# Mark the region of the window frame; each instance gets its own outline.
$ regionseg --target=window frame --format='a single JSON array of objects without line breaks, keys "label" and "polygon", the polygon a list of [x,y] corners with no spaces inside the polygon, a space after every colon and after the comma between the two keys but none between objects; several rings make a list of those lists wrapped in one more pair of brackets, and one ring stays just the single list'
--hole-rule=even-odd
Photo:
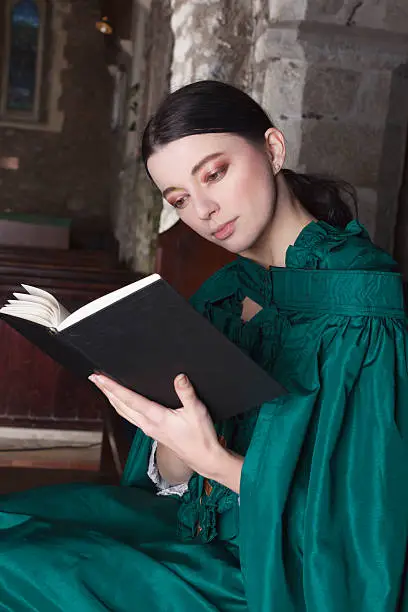
[{"label": "window frame", "polygon": [[10,64],[12,27],[11,20],[12,10],[19,0],[6,0],[4,11],[5,24],[4,29],[4,59],[2,67],[1,92],[0,101],[0,122],[13,122],[31,124],[36,124],[41,122],[41,107],[44,78],[44,57],[48,6],[47,5],[47,0],[34,0],[37,6],[40,18],[39,36],[38,43],[38,53],[36,69],[36,81],[33,110],[27,111],[11,110],[7,108],[8,91],[9,71]]}]

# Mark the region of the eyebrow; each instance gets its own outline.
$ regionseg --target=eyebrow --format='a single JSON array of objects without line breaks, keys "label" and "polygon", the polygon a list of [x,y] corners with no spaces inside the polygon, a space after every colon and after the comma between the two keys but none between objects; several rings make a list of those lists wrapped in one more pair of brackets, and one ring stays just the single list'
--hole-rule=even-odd
[{"label": "eyebrow", "polygon": [[[191,173],[192,176],[196,175],[205,164],[222,155],[224,153],[220,152],[216,152],[209,155],[208,155],[201,160],[192,168]],[[180,188],[173,186],[172,186],[165,189],[162,194],[162,195],[165,199],[169,193]]]}]

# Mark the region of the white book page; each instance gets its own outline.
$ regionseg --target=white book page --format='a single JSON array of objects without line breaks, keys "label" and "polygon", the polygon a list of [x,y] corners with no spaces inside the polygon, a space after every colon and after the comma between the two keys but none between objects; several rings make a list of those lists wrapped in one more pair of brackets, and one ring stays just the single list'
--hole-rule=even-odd
[{"label": "white book page", "polygon": [[125,286],[101,297],[87,304],[80,308],[63,320],[61,324],[58,325],[57,330],[61,331],[107,307],[161,279],[160,274],[152,274],[152,275]]},{"label": "white book page", "polygon": [[52,309],[54,314],[53,315],[52,326],[56,328],[63,320],[69,316],[69,311],[62,306],[54,296],[48,292],[39,288],[28,285],[22,284],[23,288],[32,296],[37,298],[41,298],[47,301],[49,305]]},{"label": "white book page", "polygon": [[39,313],[45,314],[47,318],[55,327],[60,323],[58,310],[44,298],[29,295],[29,294],[14,293],[15,299],[8,300],[7,305],[19,312],[26,312],[34,314]]},{"label": "white book page", "polygon": [[18,316],[23,316],[26,314],[31,314],[36,316],[40,316],[46,320],[50,325],[54,323],[54,313],[51,309],[44,305],[40,304],[34,304],[26,303],[16,300],[14,301],[8,301],[10,302],[4,306],[3,312],[7,312],[9,315],[14,313]]},{"label": "white book page", "polygon": [[54,328],[54,327],[47,318],[42,317],[40,314],[34,314],[30,312],[20,312],[13,310],[11,311],[7,310],[7,307],[2,307],[0,311],[12,316],[33,322],[41,325],[45,327]]},{"label": "white book page", "polygon": [[28,293],[14,293],[15,300],[8,300],[6,305],[0,309],[3,313],[21,318],[38,323],[47,327],[52,327],[56,328],[69,314],[67,310],[48,292],[38,288],[23,284],[22,286]]}]

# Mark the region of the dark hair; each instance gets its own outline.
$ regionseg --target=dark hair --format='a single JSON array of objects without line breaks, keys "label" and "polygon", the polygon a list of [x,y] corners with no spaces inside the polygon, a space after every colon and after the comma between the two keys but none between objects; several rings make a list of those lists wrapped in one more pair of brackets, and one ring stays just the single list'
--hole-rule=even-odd
[{"label": "dark hair", "polygon": [[[207,80],[193,83],[183,87],[167,96],[147,125],[142,138],[142,157],[147,171],[147,160],[158,148],[179,139],[190,135],[208,133],[232,133],[240,136],[258,146],[264,142],[264,133],[274,125],[267,114],[252,98],[242,91],[228,84],[216,81]],[[321,176],[301,174],[288,169],[283,169],[284,176],[294,195],[314,217],[335,226],[344,227],[354,218],[349,205],[357,211],[356,192],[348,183]]]}]

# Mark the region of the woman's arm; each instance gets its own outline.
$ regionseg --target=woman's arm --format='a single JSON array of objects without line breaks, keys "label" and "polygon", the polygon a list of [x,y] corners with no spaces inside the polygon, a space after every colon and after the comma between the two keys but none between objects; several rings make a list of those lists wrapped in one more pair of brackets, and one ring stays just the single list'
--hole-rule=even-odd
[{"label": "woman's arm", "polygon": [[156,453],[156,464],[162,478],[171,486],[187,482],[193,474],[193,470],[189,467],[171,450],[158,441]]},{"label": "woman's arm", "polygon": [[240,484],[242,469],[244,461],[244,457],[226,449],[219,445],[218,456],[213,463],[215,467],[212,473],[203,475],[210,479],[220,483],[240,495]]},{"label": "woman's arm", "polygon": [[[227,487],[239,494],[240,490],[240,481],[244,457],[241,456],[219,446],[219,456],[210,463],[214,465],[214,471],[202,475]],[[194,472],[172,451],[162,444],[158,443],[156,454],[156,463],[161,476],[165,480],[172,486],[186,482],[190,479]]]},{"label": "woman's arm", "polygon": [[[214,467],[207,473],[201,475],[218,482],[239,494],[240,490],[240,481],[244,457],[236,454],[220,446],[219,453],[215,454],[211,463]],[[172,451],[161,443],[157,443],[156,463],[161,476],[171,486],[186,482],[190,479],[194,472]]]}]

